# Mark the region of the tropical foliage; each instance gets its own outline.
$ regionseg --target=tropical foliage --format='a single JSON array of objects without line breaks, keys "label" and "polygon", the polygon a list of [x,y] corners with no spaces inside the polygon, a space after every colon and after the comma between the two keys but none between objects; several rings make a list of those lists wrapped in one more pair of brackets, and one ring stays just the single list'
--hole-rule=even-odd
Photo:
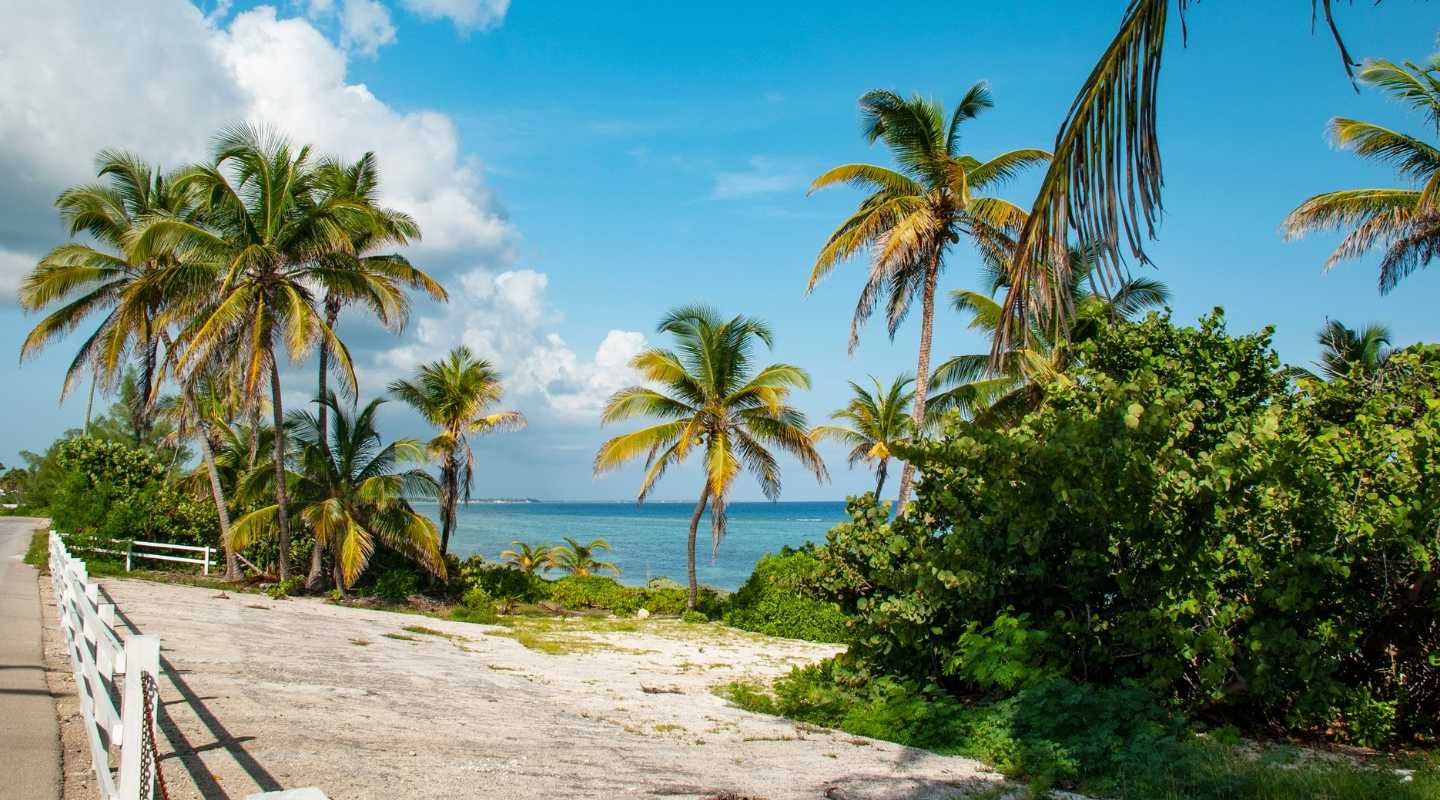
[{"label": "tropical foliage", "polygon": [[[939,364],[930,380],[937,392],[930,405],[926,422],[933,428],[949,410],[993,425],[1013,421],[1039,404],[1047,384],[1066,381],[1077,362],[1077,345],[1092,338],[1108,320],[1131,320],[1148,311],[1162,308],[1169,298],[1168,288],[1160,281],[1145,277],[1126,277],[1108,293],[1096,288],[1099,247],[1072,247],[1068,253],[1066,303],[1073,311],[1073,319],[1063,320],[1040,314],[1030,317],[1035,328],[1027,339],[1013,343],[1001,351],[998,361],[987,352],[955,356]],[[992,264],[983,272],[989,291],[954,290],[950,293],[954,310],[970,316],[969,328],[993,338],[1004,314],[1002,303],[993,297],[1007,286],[1008,274]],[[1050,278],[1058,282],[1060,274]]]},{"label": "tropical foliage", "polygon": [[1322,349],[1317,364],[1318,374],[1305,368],[1293,367],[1287,371],[1292,377],[1305,383],[1351,376],[1368,377],[1375,375],[1386,363],[1393,352],[1389,347],[1392,336],[1388,327],[1380,323],[1371,323],[1354,331],[1337,320],[1329,320],[1316,337]]},{"label": "tropical foliage", "polygon": [[612,563],[599,560],[596,555],[598,551],[611,549],[609,543],[605,539],[597,538],[583,544],[572,537],[564,537],[565,545],[553,549],[550,553],[550,565],[571,576],[588,577],[604,571],[617,576],[620,572],[619,567]]},{"label": "tropical foliage", "polygon": [[[907,100],[889,91],[870,91],[859,100],[865,136],[869,142],[883,141],[892,152],[899,169],[855,163],[835,167],[816,178],[810,191],[845,183],[869,192],[857,209],[833,231],[818,254],[807,285],[810,290],[838,264],[868,249],[872,263],[851,322],[850,344],[852,352],[858,342],[860,327],[884,298],[888,330],[892,338],[918,298],[922,316],[912,416],[917,429],[925,420],[937,284],[949,246],[965,238],[986,260],[1002,261],[1009,252],[1011,238],[1025,223],[1026,213],[1012,202],[979,193],[998,188],[1030,166],[1047,162],[1050,154],[1036,149],[1013,150],[983,161],[959,151],[962,125],[994,105],[986,84],[972,85],[947,117],[941,104],[917,95]],[[905,506],[913,473],[908,463],[900,479],[899,506]]]},{"label": "tropical foliage", "polygon": [[431,456],[440,463],[441,552],[448,552],[449,541],[455,527],[460,498],[469,503],[475,458],[468,436],[523,428],[527,421],[519,411],[492,411],[491,407],[501,399],[503,390],[499,374],[488,361],[477,359],[467,347],[461,346],[451,351],[445,359],[422,365],[413,380],[396,380],[389,385],[390,392],[417,411],[439,431],[428,445]]},{"label": "tropical foliage", "polygon": [[[352,585],[365,568],[379,543],[408,556],[442,579],[446,573],[434,523],[411,507],[408,497],[434,497],[439,488],[431,475],[412,467],[426,462],[424,447],[417,441],[403,438],[384,445],[375,424],[375,414],[383,400],[372,400],[355,415],[347,414],[332,392],[324,402],[333,414],[333,430],[324,431],[317,416],[305,411],[292,415],[289,426],[293,434],[293,462],[297,469],[286,474],[295,504],[287,510],[276,503],[256,509],[237,520],[232,528],[232,544],[240,549],[280,531],[279,515],[289,512],[333,557],[336,588],[343,590]],[[247,478],[244,497],[271,496],[271,471],[261,468]]]},{"label": "tropical foliage", "polygon": [[503,550],[500,555],[501,559],[514,568],[528,574],[544,573],[553,567],[558,548],[543,544],[533,545],[516,540],[512,542],[514,549]]},{"label": "tropical foliage", "polygon": [[687,306],[674,310],[661,320],[657,330],[674,337],[674,349],[650,348],[636,355],[630,364],[644,379],[661,388],[633,386],[614,393],[601,416],[605,424],[640,417],[658,418],[664,421],[605,441],[595,457],[594,468],[597,475],[643,457],[645,468],[637,498],[642,503],[668,469],[684,461],[694,451],[701,451],[703,478],[699,499],[691,518],[686,550],[690,608],[694,609],[698,595],[695,555],[698,526],[708,506],[712,525],[712,554],[716,553],[725,531],[728,496],[740,474],[747,469],[755,476],[765,497],[778,499],[781,489],[780,467],[771,448],[791,455],[823,482],[829,475],[812,442],[804,414],[787,403],[793,389],[809,389],[809,374],[794,365],[776,363],[756,368],[753,361],[756,344],[773,347],[773,333],[763,321],[743,316],[726,319],[706,306]]},{"label": "tropical foliage", "polygon": [[875,493],[877,498],[882,496],[891,458],[896,445],[909,441],[915,430],[914,422],[909,413],[914,394],[908,387],[913,383],[913,378],[903,375],[894,379],[888,388],[871,375],[873,391],[855,382],[849,382],[853,396],[846,407],[831,414],[831,419],[849,424],[816,426],[810,435],[817,441],[835,441],[850,447],[847,460],[852,467],[859,462],[873,463],[877,479]]},{"label": "tropical foliage", "polygon": [[[1282,228],[1291,239],[1318,230],[1349,229],[1325,263],[1327,270],[1343,260],[1357,258],[1376,249],[1382,250],[1378,281],[1380,293],[1389,293],[1404,278],[1440,257],[1440,146],[1374,123],[1338,117],[1330,122],[1330,133],[1337,146],[1354,150],[1358,156],[1393,168],[1407,188],[1364,188],[1326,192],[1308,199],[1287,217]],[[1432,135],[1440,132],[1440,54],[1435,54],[1424,66],[1408,62],[1398,64],[1382,59],[1365,61],[1358,78],[1365,84],[1379,87],[1395,100],[1420,113]]]},{"label": "tropical foliage", "polygon": [[1440,684],[1432,660],[1440,647],[1440,587],[1433,578],[1440,553],[1440,350],[1422,345],[1397,353],[1369,380],[1340,378],[1299,399],[1286,396],[1284,375],[1269,345],[1269,332],[1231,338],[1216,314],[1196,328],[1176,328],[1163,316],[1107,326],[1083,349],[1084,366],[1074,382],[1047,386],[1044,405],[1009,428],[993,429],[952,418],[941,437],[904,450],[926,473],[915,512],[893,520],[861,500],[852,504],[852,523],[833,529],[821,556],[829,561],[831,592],[855,616],[857,653],[881,669],[972,690],[1008,693],[1059,677],[1096,685],[1139,684],[1174,706],[1255,726],[1372,743],[1432,735],[1440,712]]}]

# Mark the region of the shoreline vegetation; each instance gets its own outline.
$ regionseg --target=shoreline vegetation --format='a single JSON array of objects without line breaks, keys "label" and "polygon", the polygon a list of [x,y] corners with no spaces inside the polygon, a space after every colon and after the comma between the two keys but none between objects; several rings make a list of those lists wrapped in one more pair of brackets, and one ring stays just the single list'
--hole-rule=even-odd
[{"label": "shoreline vegetation", "polygon": [[[537,501],[471,497],[486,438],[527,427],[498,367],[462,345],[364,398],[338,320],[359,315],[399,333],[416,297],[445,303],[446,288],[401,252],[422,237],[419,222],[384,204],[378,156],[341,160],[253,124],[219,130],[207,159],[163,173],[137,153],[100,151],[94,181],[62,191],[55,205],[71,237],[42,258],[20,287],[21,306],[42,315],[21,348],[24,359],[84,328],[60,395],[82,387],[116,401],[0,477],[9,512],[45,512],[78,550],[117,538],[211,545],[225,553],[222,578],[142,571],[146,577],[370,608],[500,628],[526,648],[560,658],[592,647],[566,630],[623,635],[652,628],[824,642],[835,656],[754,681],[739,675],[718,690],[740,709],[988,762],[1037,797],[1059,788],[1107,798],[1430,798],[1440,787],[1440,344],[1393,345],[1383,323],[1323,322],[1316,369],[1282,364],[1268,328],[1232,334],[1219,307],[1193,321],[1173,319],[1165,283],[1132,275],[1121,247],[1141,262],[1159,212],[1161,183],[1154,103],[1169,1],[1133,0],[1112,46],[1085,82],[1050,151],[1025,146],[982,158],[962,151],[961,139],[996,103],[985,83],[974,84],[953,104],[876,89],[859,98],[862,135],[885,163],[843,163],[816,177],[810,191],[846,185],[866,194],[818,246],[807,287],[864,258],[850,346],[878,311],[892,336],[919,311],[914,370],[851,381],[848,402],[816,426],[799,407],[812,373],[789,361],[769,321],[696,304],[673,306],[654,327],[661,340],[628,362],[636,382],[605,402],[594,475],[637,465],[636,504],[685,473],[696,480],[683,544],[686,578],[625,586],[610,542],[589,530],[557,530],[514,543],[494,561],[451,552],[461,507]],[[1303,201],[1282,224],[1286,237],[1339,228],[1346,235],[1326,265],[1379,250],[1382,294],[1440,256],[1440,148],[1423,138],[1340,117],[1330,127],[1338,145],[1393,170],[1401,188],[1330,191]],[[697,552],[723,553],[738,483],[751,480],[770,501],[798,476],[824,486],[830,474],[819,443],[843,442],[848,466],[873,472],[875,490],[852,498],[824,541],[765,555],[733,594],[700,585]],[[1413,109],[1432,140],[1440,114],[1440,60],[1350,64],[1357,84]],[[934,337],[936,314],[955,313],[989,338],[989,351],[948,356]],[[387,438],[376,420],[391,400],[425,420],[429,439]],[[286,408],[286,362],[317,366],[312,402]],[[959,251],[981,264],[974,289],[941,287]],[[448,638],[443,629],[416,623],[382,635],[403,645]],[[1029,168],[1045,171],[1034,199],[1001,196]],[[91,575],[115,574],[114,563],[94,560]],[[434,501],[438,522],[415,508]]]}]

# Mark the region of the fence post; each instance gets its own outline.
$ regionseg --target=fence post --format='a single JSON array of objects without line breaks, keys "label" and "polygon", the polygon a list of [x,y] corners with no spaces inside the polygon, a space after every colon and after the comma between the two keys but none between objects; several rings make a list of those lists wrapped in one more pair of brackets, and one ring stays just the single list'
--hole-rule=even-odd
[{"label": "fence post", "polygon": [[127,543],[127,547],[125,557],[125,569],[127,573],[131,571],[132,567],[133,540],[129,540]]},{"label": "fence post", "polygon": [[158,752],[152,754],[152,769],[149,775],[141,776],[142,755],[147,746],[146,739],[150,734],[143,725],[146,715],[145,703],[150,703],[150,717],[154,717],[159,698],[146,698],[142,676],[147,673],[158,678],[160,644],[159,637],[154,635],[130,636],[124,643],[125,661],[125,674],[122,717],[123,725],[119,774],[119,797],[123,800],[152,800],[153,790],[154,764],[159,758]]},{"label": "fence post", "polygon": [[211,547],[206,544],[204,554],[204,562],[202,566],[202,574],[208,577],[211,557]]}]

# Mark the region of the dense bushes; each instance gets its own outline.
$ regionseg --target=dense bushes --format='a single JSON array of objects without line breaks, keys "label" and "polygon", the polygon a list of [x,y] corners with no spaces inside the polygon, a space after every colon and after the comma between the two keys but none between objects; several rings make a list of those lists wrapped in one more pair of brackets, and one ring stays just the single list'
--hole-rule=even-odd
[{"label": "dense bushes", "polygon": [[55,460],[61,472],[50,499],[53,524],[58,530],[78,536],[105,539],[140,539],[196,544],[218,544],[218,524],[213,504],[182,491],[167,479],[168,469],[150,451],[96,438],[77,437],[58,442]]},{"label": "dense bushes", "polygon": [[1195,328],[1176,328],[1164,317],[1111,327],[1082,349],[1083,368],[1071,380],[1048,387],[1044,407],[1007,430],[988,430],[955,419],[940,436],[905,454],[924,472],[914,509],[894,522],[867,502],[851,503],[851,521],[834,529],[822,554],[832,595],[856,616],[856,652],[887,670],[960,688],[1015,692],[1060,678],[1106,686],[1136,684],[1182,709],[1292,731],[1335,732],[1365,743],[1440,732],[1440,589],[1435,578],[1440,552],[1440,347],[1415,347],[1398,353],[1376,377],[1337,380],[1304,396],[1288,395],[1266,333],[1227,337],[1218,311]]},{"label": "dense bushes", "polygon": [[[657,581],[646,587],[626,587],[613,578],[602,576],[575,576],[571,575],[549,583],[549,599],[560,606],[573,609],[605,609],[622,616],[630,616],[643,609],[654,615],[667,616],[679,616],[686,610],[687,594],[683,587],[668,581]],[[702,588],[697,604],[699,612],[717,616],[723,612],[723,601],[713,589]]]},{"label": "dense bushes", "polygon": [[873,674],[853,660],[843,657],[794,670],[769,689],[746,683],[730,684],[723,693],[743,708],[950,754],[959,754],[986,760],[1008,776],[1032,779],[1031,796],[1043,796],[1045,787],[1056,784],[1079,788],[1091,796],[1224,800],[1288,797],[1379,798],[1407,800],[1433,797],[1440,788],[1440,773],[1426,768],[1406,779],[1389,770],[1353,768],[1347,764],[1311,764],[1303,771],[1283,766],[1284,749],[1260,755],[1239,753],[1226,745],[1223,731],[1202,740],[1188,734],[1184,718],[1165,712],[1145,690],[1132,686],[1094,687],[1059,679],[1040,681],[997,702],[963,703],[939,686],[916,679]]},{"label": "dense bushes", "polygon": [[821,572],[821,562],[816,558],[813,546],[798,550],[786,548],[777,554],[768,554],[761,558],[747,582],[732,596],[730,606],[724,617],[725,624],[769,635],[814,641],[842,643],[848,641],[846,617],[834,603],[819,599],[815,595]]}]

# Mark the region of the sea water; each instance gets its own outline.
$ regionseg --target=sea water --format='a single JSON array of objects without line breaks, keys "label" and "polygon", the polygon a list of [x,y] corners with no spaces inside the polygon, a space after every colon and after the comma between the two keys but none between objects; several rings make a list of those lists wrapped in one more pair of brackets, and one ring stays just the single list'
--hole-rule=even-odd
[{"label": "sea water", "polygon": [[[475,553],[493,561],[516,540],[532,544],[563,544],[563,537],[570,536],[584,543],[600,537],[610,543],[610,550],[597,553],[596,557],[621,567],[620,582],[638,586],[661,576],[683,583],[686,578],[686,542],[693,503],[578,503],[478,502],[460,506],[456,529],[450,543],[450,551],[463,559]],[[697,570],[700,583],[724,590],[735,590],[747,579],[761,555],[810,542],[824,543],[827,530],[846,519],[844,502],[739,502],[728,505],[727,532],[712,560],[709,514],[702,520],[697,545]],[[439,519],[435,504],[416,503],[417,508]]]}]

